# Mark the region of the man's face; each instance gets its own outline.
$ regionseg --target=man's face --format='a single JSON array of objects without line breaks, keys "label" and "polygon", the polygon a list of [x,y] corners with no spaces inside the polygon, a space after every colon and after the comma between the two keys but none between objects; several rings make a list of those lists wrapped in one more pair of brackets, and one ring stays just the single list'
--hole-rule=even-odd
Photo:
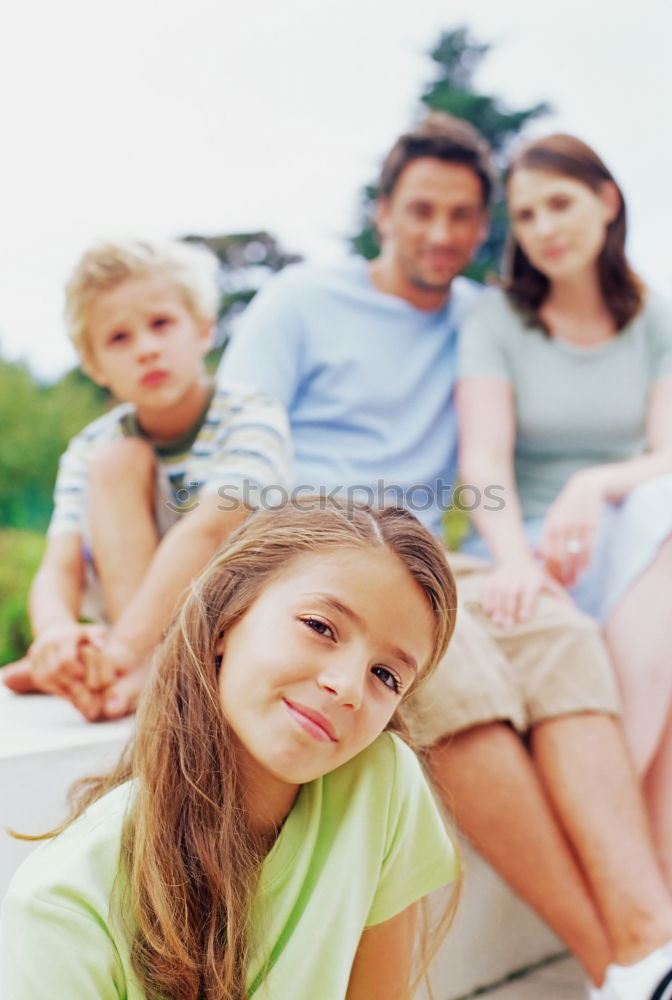
[{"label": "man's face", "polygon": [[387,290],[422,307],[431,307],[434,299],[441,300],[448,293],[452,280],[468,265],[487,232],[488,214],[483,204],[481,183],[476,173],[468,166],[431,158],[421,158],[413,161],[404,168],[390,197],[381,199],[378,206],[377,223],[382,243],[381,265],[387,271]]}]

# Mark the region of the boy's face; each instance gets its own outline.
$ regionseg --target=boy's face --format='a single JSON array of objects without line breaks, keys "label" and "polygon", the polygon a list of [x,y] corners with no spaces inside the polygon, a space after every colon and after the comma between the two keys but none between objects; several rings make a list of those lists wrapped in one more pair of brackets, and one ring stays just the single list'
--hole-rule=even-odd
[{"label": "boy's face", "polygon": [[187,306],[179,290],[169,281],[159,276],[128,278],[110,290],[99,294],[91,304],[87,329],[88,353],[84,363],[85,370],[97,383],[108,388],[117,399],[136,404],[139,413],[171,410],[185,400],[202,382],[202,358],[211,345],[212,331],[210,324],[197,319]]}]

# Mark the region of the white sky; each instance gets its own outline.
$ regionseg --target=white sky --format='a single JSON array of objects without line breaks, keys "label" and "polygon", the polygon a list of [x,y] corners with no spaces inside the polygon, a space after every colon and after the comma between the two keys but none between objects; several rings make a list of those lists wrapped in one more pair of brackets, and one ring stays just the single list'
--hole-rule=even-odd
[{"label": "white sky", "polygon": [[62,285],[79,254],[90,240],[115,232],[159,236],[269,229],[286,248],[323,261],[345,254],[344,236],[353,231],[359,187],[374,176],[383,153],[414,116],[420,91],[434,70],[426,54],[443,31],[467,23],[476,39],[494,43],[476,79],[480,88],[517,108],[548,99],[557,112],[534,126],[535,135],[560,129],[585,137],[604,156],[626,191],[631,223],[630,251],[636,266],[655,286],[672,292],[672,130],[669,123],[672,98],[672,3],[668,0],[550,0],[414,0],[257,0],[245,5],[239,0],[25,0],[6,5],[0,19],[0,350],[6,358],[25,358],[38,375],[51,379],[75,362],[61,327]]}]

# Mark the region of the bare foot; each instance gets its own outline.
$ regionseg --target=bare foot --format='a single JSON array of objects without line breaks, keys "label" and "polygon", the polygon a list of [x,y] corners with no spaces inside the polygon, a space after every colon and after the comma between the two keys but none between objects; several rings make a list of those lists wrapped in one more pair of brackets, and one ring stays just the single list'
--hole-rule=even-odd
[{"label": "bare foot", "polygon": [[24,694],[37,692],[41,689],[34,683],[31,670],[29,657],[25,657],[21,659],[5,666],[0,671],[0,678],[5,685],[14,692],[18,694]]}]

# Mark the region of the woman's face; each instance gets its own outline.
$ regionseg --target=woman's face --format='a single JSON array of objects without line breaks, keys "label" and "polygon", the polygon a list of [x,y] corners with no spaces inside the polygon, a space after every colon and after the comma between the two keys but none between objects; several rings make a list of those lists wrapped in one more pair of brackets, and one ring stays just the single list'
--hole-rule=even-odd
[{"label": "woman's face", "polygon": [[223,656],[219,680],[220,703],[243,753],[244,772],[269,802],[279,793],[279,785],[293,789],[342,765],[370,744],[384,730],[401,699],[431,657],[434,619],[424,592],[397,556],[385,549],[349,547],[298,556],[265,587],[243,617],[226,633],[219,650]]},{"label": "woman's face", "polygon": [[509,181],[507,191],[509,212],[514,235],[531,264],[551,281],[571,279],[594,270],[605,241],[607,224],[616,216],[619,205],[619,196],[615,185],[607,182],[598,193],[578,180],[545,170],[520,168],[514,171]]}]

